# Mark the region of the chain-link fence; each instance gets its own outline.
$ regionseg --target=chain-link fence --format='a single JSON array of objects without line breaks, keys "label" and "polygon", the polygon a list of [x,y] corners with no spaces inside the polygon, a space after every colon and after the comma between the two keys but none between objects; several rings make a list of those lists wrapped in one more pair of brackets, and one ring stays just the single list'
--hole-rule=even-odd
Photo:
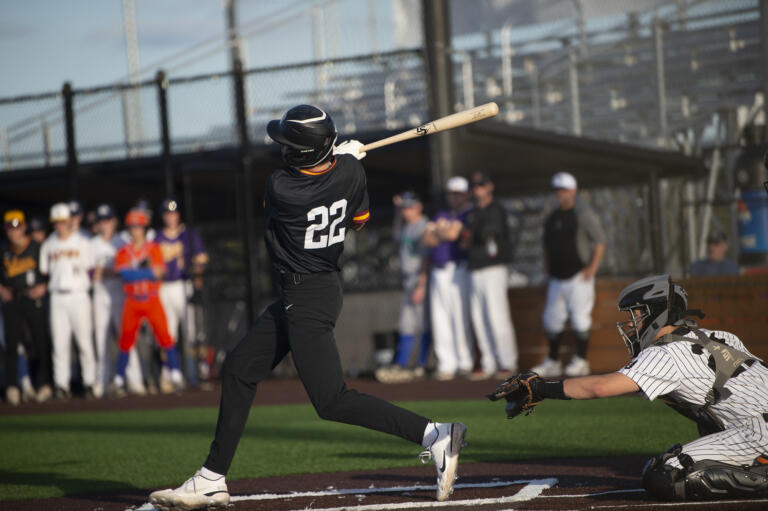
[{"label": "chain-link fence", "polygon": [[[712,0],[612,2],[604,7],[597,0],[497,3],[486,0],[472,3],[452,2],[454,32],[453,51],[456,109],[495,100],[501,105],[500,120],[511,124],[614,141],[653,146],[671,146],[675,135],[688,129],[701,129],[719,109],[753,104],[762,78],[758,0]],[[314,16],[306,9],[302,27],[313,20],[325,23],[323,42],[307,40],[323,60],[246,70],[247,118],[257,145],[265,141],[264,123],[302,101],[324,105],[335,117],[341,131],[347,134],[409,127],[426,120],[425,66],[419,49],[327,59],[326,54],[349,55],[350,47],[339,45],[348,35],[332,37],[329,29],[342,15]],[[120,85],[73,91],[77,154],[81,160],[128,158],[158,153],[160,133],[156,84],[152,80],[132,87]],[[236,137],[232,73],[225,72],[188,77],[172,77],[167,80],[171,139],[174,153],[233,145]],[[52,93],[40,96],[0,99],[0,170],[61,164],[66,158],[61,94]],[[345,3],[327,2],[329,10],[343,13]],[[485,23],[470,23],[482,15]]]}]

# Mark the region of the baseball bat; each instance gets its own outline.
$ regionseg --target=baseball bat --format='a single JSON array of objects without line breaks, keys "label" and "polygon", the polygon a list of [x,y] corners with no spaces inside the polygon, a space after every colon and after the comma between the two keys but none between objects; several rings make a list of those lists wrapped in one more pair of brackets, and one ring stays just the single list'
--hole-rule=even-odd
[{"label": "baseball bat", "polygon": [[499,110],[498,105],[494,102],[490,102],[479,106],[459,112],[431,121],[409,130],[365,145],[360,149],[361,153],[374,149],[406,140],[432,134],[438,132],[447,130],[479,121],[497,115]]}]

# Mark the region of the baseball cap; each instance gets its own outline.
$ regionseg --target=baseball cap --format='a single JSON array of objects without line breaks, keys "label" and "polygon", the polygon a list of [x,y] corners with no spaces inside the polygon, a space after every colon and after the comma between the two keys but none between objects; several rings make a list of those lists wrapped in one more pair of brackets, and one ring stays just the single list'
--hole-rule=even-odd
[{"label": "baseball cap", "polygon": [[489,176],[484,172],[476,172],[472,174],[471,181],[473,186],[478,185],[484,185],[492,182]]},{"label": "baseball cap", "polygon": [[96,221],[111,219],[116,217],[116,214],[112,206],[105,203],[98,206],[95,211],[95,217]]},{"label": "baseball cap", "polygon": [[468,182],[465,177],[458,176],[454,176],[449,179],[446,184],[446,192],[467,193],[469,190],[469,186]]},{"label": "baseball cap", "polygon": [[179,202],[174,198],[169,197],[163,200],[161,204],[161,208],[160,208],[162,212],[170,212],[174,211],[178,212],[180,208]]},{"label": "baseball cap", "polygon": [[29,219],[29,227],[31,231],[46,230],[46,224],[43,218],[36,216],[34,216]]},{"label": "baseball cap", "polygon": [[402,192],[401,196],[402,202],[402,207],[409,207],[418,205],[422,203],[420,197],[414,191],[410,190],[405,190],[407,191]]},{"label": "baseball cap", "polygon": [[126,215],[125,220],[125,224],[127,227],[136,226],[141,226],[145,227],[149,225],[150,221],[149,215],[145,211],[138,209],[131,209]]},{"label": "baseball cap", "polygon": [[573,190],[577,189],[577,182],[574,176],[567,172],[558,172],[553,176],[552,181],[552,188],[556,189],[560,189]]},{"label": "baseball cap", "polygon": [[707,244],[714,244],[727,241],[727,236],[724,232],[720,231],[718,232],[714,232],[708,235],[706,241]]},{"label": "baseball cap", "polygon": [[71,213],[70,206],[66,203],[57,203],[52,206],[50,213],[50,221],[52,222],[65,221],[71,219]]},{"label": "baseball cap", "polygon": [[17,227],[25,223],[25,216],[23,212],[19,210],[8,210],[4,215],[4,224],[9,227]]},{"label": "baseball cap", "polygon": [[70,210],[70,214],[73,216],[83,214],[83,207],[81,203],[77,200],[73,200],[69,201],[68,206]]}]

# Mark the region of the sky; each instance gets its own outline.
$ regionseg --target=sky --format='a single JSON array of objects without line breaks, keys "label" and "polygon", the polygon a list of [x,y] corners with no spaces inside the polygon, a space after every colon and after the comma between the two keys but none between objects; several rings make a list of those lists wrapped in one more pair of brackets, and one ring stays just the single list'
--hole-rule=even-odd
[{"label": "sky", "polygon": [[[59,90],[65,81],[70,81],[76,89],[125,80],[128,70],[123,24],[123,0],[24,0],[0,2],[0,96],[4,97]],[[391,21],[393,2],[377,0],[238,0],[238,23],[249,33],[247,55],[249,66],[256,67],[311,60],[315,51],[313,47],[311,10],[313,6],[325,6],[327,32],[324,43],[328,56],[368,52],[373,45],[382,50],[392,46]],[[158,66],[151,65],[205,40],[221,43],[225,40],[225,19],[224,0],[135,0],[140,66],[149,68],[147,76],[153,76]],[[180,76],[197,73],[223,71],[228,67],[228,53],[223,48],[212,55],[174,70],[173,74]],[[375,13],[377,43],[372,42],[368,23],[372,9]]]},{"label": "sky", "polygon": [[[60,91],[67,80],[76,89],[127,82],[129,71],[124,29],[123,0],[25,0],[0,1],[0,98]],[[237,22],[244,48],[244,60],[247,69],[363,54],[419,45],[420,32],[411,30],[399,35],[392,20],[402,15],[402,3],[418,7],[419,0],[236,0]],[[151,79],[160,68],[171,78],[222,72],[231,69],[226,34],[225,0],[134,0],[141,80]],[[37,162],[23,159],[43,154],[44,126],[48,126],[54,163],[63,158],[64,139],[60,97],[44,100],[0,105],[0,134],[3,163],[13,167]],[[143,131],[127,137],[124,130],[121,98],[113,94],[75,96],[77,142],[82,160],[110,157],[107,153],[87,152],[86,147],[117,146],[127,138],[158,141],[155,89],[147,87],[140,95]],[[171,87],[168,99],[172,137],[200,136],[232,125],[232,84],[227,78]],[[250,75],[246,83],[249,108],[256,109],[287,101],[302,101],[301,95],[314,86],[311,70],[302,74],[287,72]],[[419,15],[408,18],[418,23]],[[99,103],[97,107],[88,109],[92,102]]]}]

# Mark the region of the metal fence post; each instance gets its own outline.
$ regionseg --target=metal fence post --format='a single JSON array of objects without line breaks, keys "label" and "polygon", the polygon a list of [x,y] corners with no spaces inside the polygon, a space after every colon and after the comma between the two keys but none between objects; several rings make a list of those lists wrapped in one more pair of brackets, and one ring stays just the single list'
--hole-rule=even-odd
[{"label": "metal fence post", "polygon": [[51,164],[51,155],[50,132],[50,127],[47,121],[44,118],[41,122],[41,129],[43,140],[42,139],[45,165],[48,168]]},{"label": "metal fence post", "polygon": [[[447,0],[422,0],[423,25],[426,44],[426,66],[429,109],[429,118],[435,119],[452,113],[454,106],[454,94],[452,65],[450,53],[450,11]],[[433,203],[438,205],[442,199],[442,191],[445,181],[454,174],[454,166],[453,149],[455,137],[455,129],[434,134],[428,141],[430,153],[430,178]]]},{"label": "metal fence post", "polygon": [[237,59],[234,64],[234,74],[235,104],[240,152],[241,173],[243,177],[241,193],[243,197],[244,233],[244,252],[247,276],[247,291],[248,317],[251,324],[256,320],[256,308],[259,297],[258,276],[257,242],[255,235],[255,228],[253,186],[252,157],[250,147],[246,113],[245,80],[241,61]]},{"label": "metal fence post", "polygon": [[667,113],[666,90],[665,68],[664,61],[664,46],[663,41],[664,33],[664,27],[660,18],[655,18],[653,24],[654,50],[656,65],[657,87],[657,95],[659,119],[659,127],[660,131],[659,138],[659,146],[666,147],[668,143],[668,128]]},{"label": "metal fence post", "polygon": [[657,171],[653,170],[650,174],[648,183],[649,189],[649,224],[653,267],[655,273],[660,274],[664,272],[665,266],[663,247],[662,225],[663,219],[663,211],[661,205],[661,195],[660,182]]},{"label": "metal fence post", "polygon": [[78,164],[76,148],[74,123],[73,100],[74,92],[70,82],[65,82],[62,89],[65,124],[65,132],[67,159],[67,166],[69,173],[69,193],[72,198],[76,198],[78,194]]},{"label": "metal fence post", "polygon": [[156,81],[161,138],[163,167],[164,171],[165,185],[166,196],[173,196],[175,189],[170,137],[168,114],[167,95],[167,91],[168,83],[164,72],[160,69],[156,74]]},{"label": "metal fence post", "polygon": [[[761,49],[761,62],[765,63],[768,59],[768,0],[760,0],[760,27]],[[763,106],[763,110],[765,115],[766,123],[768,123],[768,69],[766,65],[761,66],[762,76]],[[768,129],[765,129],[764,141],[768,143]]]},{"label": "metal fence post", "polygon": [[577,53],[578,51],[576,47],[572,46],[569,49],[569,80],[570,96],[571,110],[572,132],[575,136],[581,136],[582,132],[582,128],[580,106],[578,69],[579,61]]}]

